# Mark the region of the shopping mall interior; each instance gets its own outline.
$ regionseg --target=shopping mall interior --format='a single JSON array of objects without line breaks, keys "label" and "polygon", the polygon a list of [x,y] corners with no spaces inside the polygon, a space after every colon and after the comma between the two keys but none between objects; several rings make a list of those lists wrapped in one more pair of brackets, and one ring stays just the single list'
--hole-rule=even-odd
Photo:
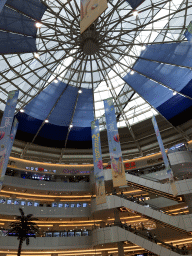
[{"label": "shopping mall interior", "polygon": [[[37,0],[1,0],[0,5],[0,170],[0,256],[18,256],[19,234],[11,230],[10,225],[18,222],[18,217],[23,210],[25,215],[33,214],[39,232],[34,233],[28,232],[26,241],[22,241],[21,256],[127,256],[169,256],[192,255],[192,69],[192,0]],[[114,186],[113,166],[111,161],[110,142],[104,100],[112,99],[118,132],[118,141],[125,171],[125,185]],[[102,173],[104,187],[103,202],[98,204],[97,183],[91,122],[98,120],[100,134]],[[80,25],[82,21],[93,17],[93,13],[98,10],[105,1],[108,6],[81,32]],[[11,91],[18,92],[15,108],[6,112],[6,108],[11,108],[8,102]],[[15,138],[5,130],[15,118],[17,126]],[[165,150],[165,157],[159,142],[152,118],[156,120]],[[2,141],[9,137],[13,140],[8,158]],[[8,117],[3,127],[4,118],[9,111],[13,113],[12,121]],[[168,171],[165,159],[167,158],[173,178]],[[84,5],[89,6],[82,11]]]}]

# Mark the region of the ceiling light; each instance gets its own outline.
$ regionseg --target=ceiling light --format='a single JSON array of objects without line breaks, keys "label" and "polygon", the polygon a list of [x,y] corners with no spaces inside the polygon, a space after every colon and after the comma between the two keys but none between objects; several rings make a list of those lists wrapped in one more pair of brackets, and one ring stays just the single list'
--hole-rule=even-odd
[{"label": "ceiling light", "polygon": [[23,113],[25,111],[22,109],[20,109],[20,112]]},{"label": "ceiling light", "polygon": [[176,95],[178,93],[175,91],[174,90],[173,95]]},{"label": "ceiling light", "polygon": [[144,44],[142,47],[142,50],[145,50],[146,48],[146,46]]},{"label": "ceiling light", "polygon": [[73,126],[73,124],[69,124],[71,125],[68,127],[72,128]]},{"label": "ceiling light", "polygon": [[38,53],[34,53],[34,57],[37,58],[41,57],[40,56]]},{"label": "ceiling light", "polygon": [[45,123],[49,123],[49,120],[47,119],[46,118]]},{"label": "ceiling light", "polygon": [[82,93],[82,92],[81,88],[78,92],[78,93]]},{"label": "ceiling light", "polygon": [[58,83],[59,82],[56,78],[54,81],[54,83]]},{"label": "ceiling light", "polygon": [[132,76],[134,73],[133,69],[130,73]]},{"label": "ceiling light", "polygon": [[138,16],[138,11],[133,11],[132,15],[133,13],[133,16]]},{"label": "ceiling light", "polygon": [[38,28],[41,28],[42,24],[38,22],[34,25]]}]

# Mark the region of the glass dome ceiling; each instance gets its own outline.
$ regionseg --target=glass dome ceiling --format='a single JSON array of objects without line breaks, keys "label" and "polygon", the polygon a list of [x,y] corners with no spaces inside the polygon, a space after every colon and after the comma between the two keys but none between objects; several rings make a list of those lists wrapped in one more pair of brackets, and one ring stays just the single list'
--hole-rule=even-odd
[{"label": "glass dome ceiling", "polygon": [[162,43],[166,44],[174,42],[179,42],[188,40],[183,35],[187,26],[192,19],[192,0],[146,0],[135,10],[129,5],[129,1],[121,0],[108,0],[108,9],[101,15],[88,32],[96,43],[96,47],[90,55],[85,48],[86,33],[80,36],[80,0],[47,0],[43,1],[47,8],[38,26],[36,39],[37,53],[30,53],[4,54],[0,55],[0,109],[4,110],[7,95],[9,91],[20,89],[17,111],[23,108],[44,89],[53,82],[57,83],[59,80],[74,87],[92,89],[93,91],[95,117],[100,119],[101,129],[105,129],[104,110],[103,100],[112,96],[116,105],[116,113],[119,127],[122,127],[134,124],[146,119],[157,113],[157,111],[133,90],[122,78],[129,74],[134,75],[133,67],[140,55],[148,45]]}]

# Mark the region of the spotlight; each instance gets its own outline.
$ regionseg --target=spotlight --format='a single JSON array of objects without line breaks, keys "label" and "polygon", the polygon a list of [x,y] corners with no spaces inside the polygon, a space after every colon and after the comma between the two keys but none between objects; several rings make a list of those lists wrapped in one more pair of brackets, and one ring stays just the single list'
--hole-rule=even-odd
[{"label": "spotlight", "polygon": [[138,11],[134,10],[136,11],[133,11],[132,15],[133,13],[133,16],[137,17],[135,16],[138,16]]},{"label": "spotlight", "polygon": [[54,81],[54,83],[58,83],[59,82],[56,78]]},{"label": "spotlight", "polygon": [[130,73],[132,76],[134,73],[133,69]]},{"label": "spotlight", "polygon": [[146,48],[146,46],[144,44],[142,47],[142,50],[145,50]]},{"label": "spotlight", "polygon": [[174,90],[173,95],[176,95],[178,93],[175,91]]},{"label": "spotlight", "polygon": [[72,128],[73,126],[73,124],[69,124],[71,125],[68,127]]},{"label": "spotlight", "polygon": [[78,92],[78,93],[82,93],[82,92],[81,88]]},{"label": "spotlight", "polygon": [[38,28],[41,28],[42,24],[38,22],[34,25]]},{"label": "spotlight", "polygon": [[47,119],[46,118],[45,123],[49,123],[49,120]]},{"label": "spotlight", "polygon": [[23,113],[25,111],[22,109],[20,109],[20,112]]},{"label": "spotlight", "polygon": [[40,55],[38,53],[34,53],[34,57],[38,59],[39,59]]}]

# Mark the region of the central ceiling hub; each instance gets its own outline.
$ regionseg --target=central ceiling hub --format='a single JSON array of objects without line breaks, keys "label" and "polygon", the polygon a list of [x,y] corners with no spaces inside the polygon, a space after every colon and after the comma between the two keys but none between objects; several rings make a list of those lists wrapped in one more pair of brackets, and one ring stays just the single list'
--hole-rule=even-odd
[{"label": "central ceiling hub", "polygon": [[85,55],[93,55],[97,53],[99,49],[99,47],[97,43],[94,39],[88,38],[90,39],[85,40],[83,44],[83,51]]},{"label": "central ceiling hub", "polygon": [[98,32],[97,32],[95,27],[93,23],[81,36],[81,47],[85,55],[92,55],[96,54],[99,50],[98,36]]}]

